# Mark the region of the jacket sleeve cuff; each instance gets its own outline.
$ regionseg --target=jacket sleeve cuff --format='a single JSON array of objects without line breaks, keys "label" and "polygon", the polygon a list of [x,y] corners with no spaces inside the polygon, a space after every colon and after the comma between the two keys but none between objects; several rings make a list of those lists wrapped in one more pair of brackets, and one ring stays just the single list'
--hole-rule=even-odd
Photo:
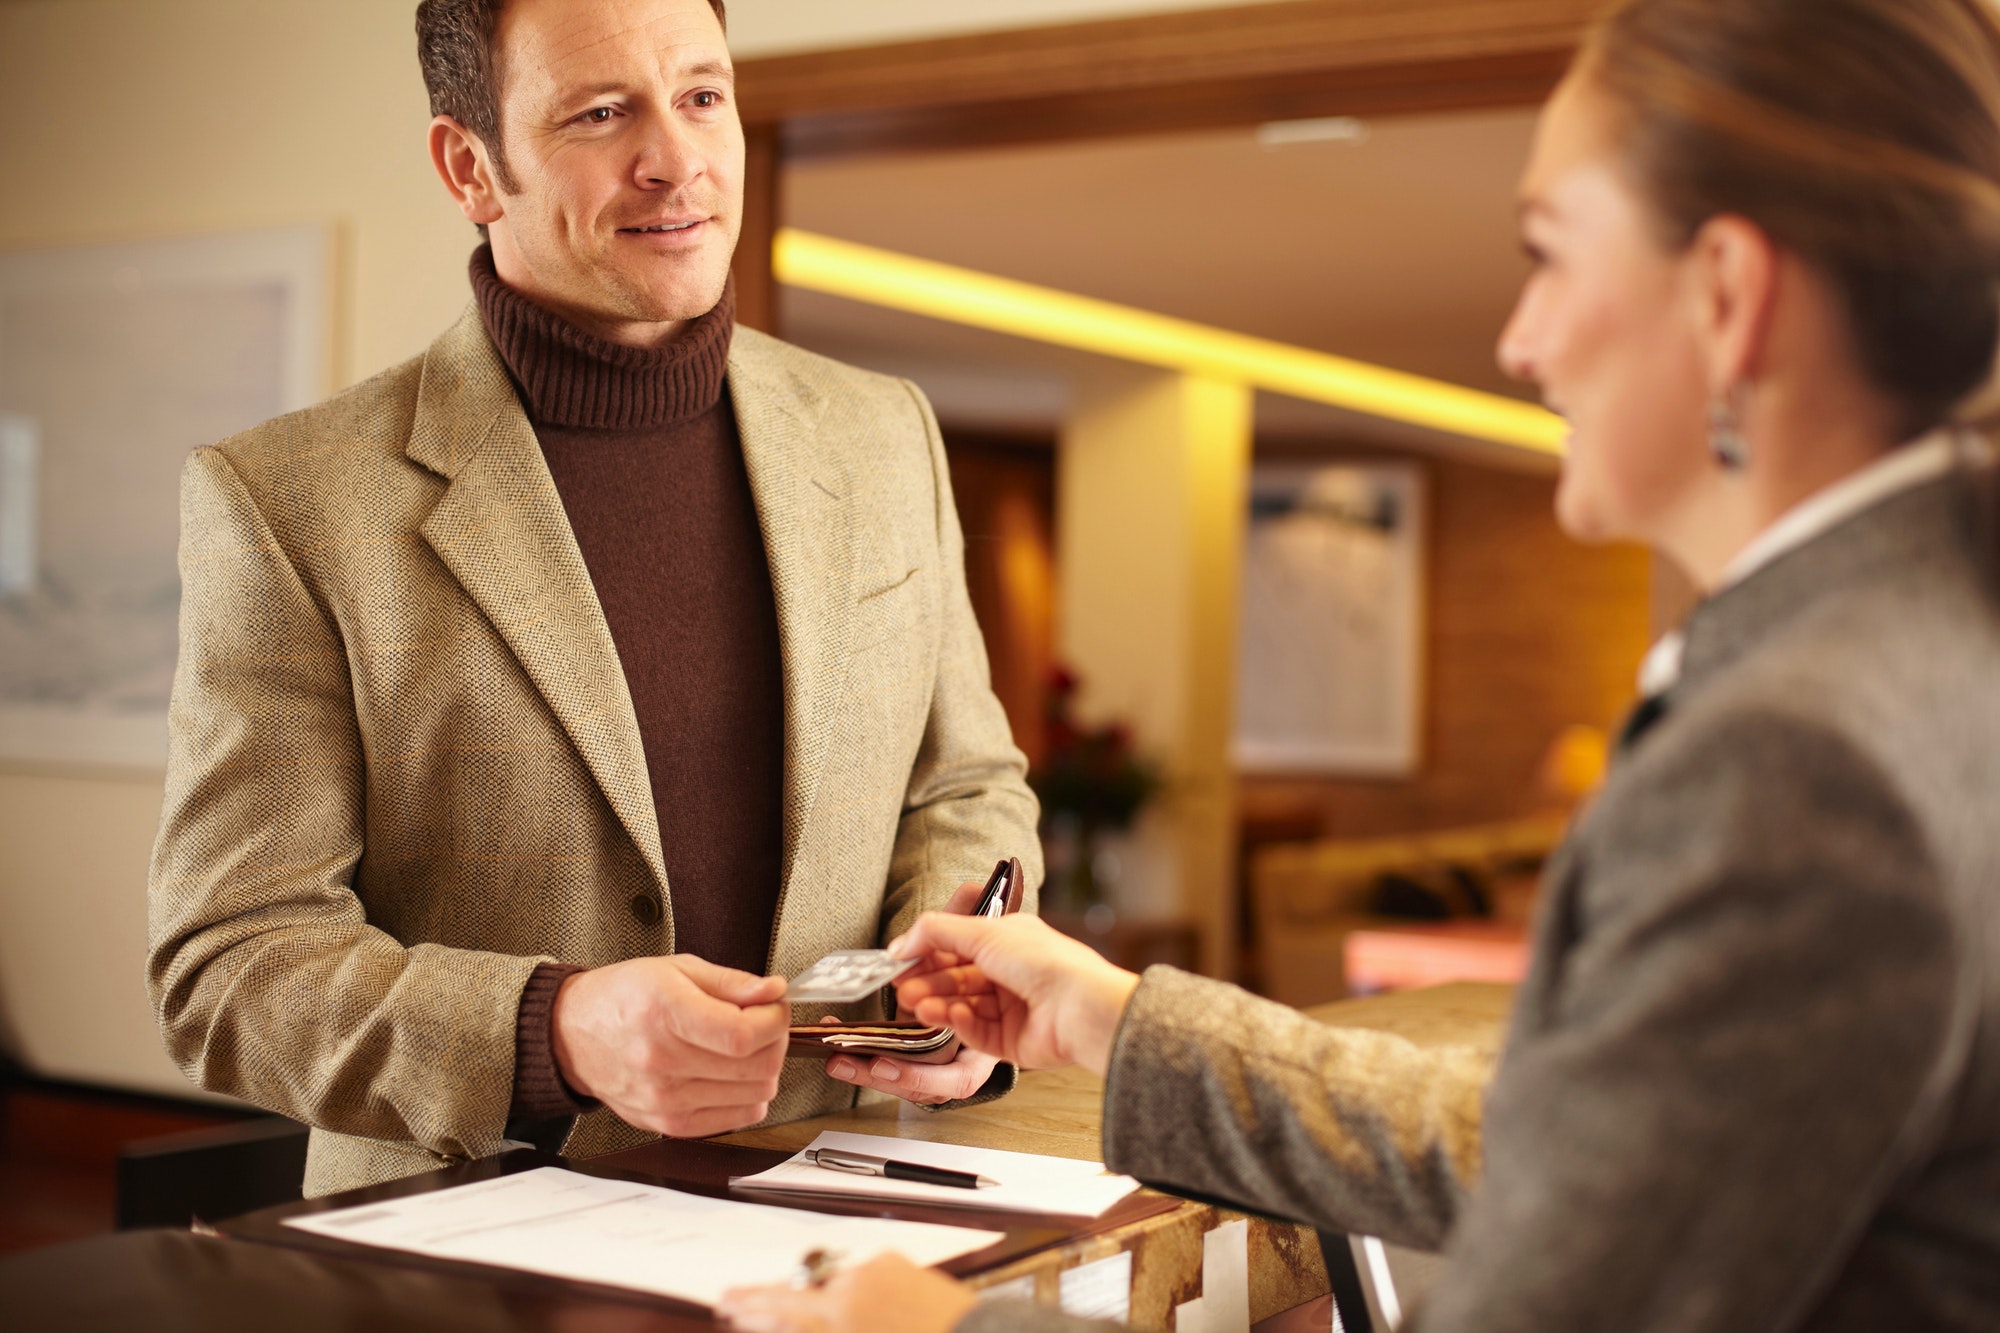
[{"label": "jacket sleeve cuff", "polygon": [[518,1011],[515,1041],[515,1078],[508,1119],[510,1125],[573,1117],[598,1106],[597,1101],[577,1095],[563,1078],[553,1050],[553,1006],[558,990],[567,978],[588,969],[577,965],[551,962],[538,964],[524,988]]}]

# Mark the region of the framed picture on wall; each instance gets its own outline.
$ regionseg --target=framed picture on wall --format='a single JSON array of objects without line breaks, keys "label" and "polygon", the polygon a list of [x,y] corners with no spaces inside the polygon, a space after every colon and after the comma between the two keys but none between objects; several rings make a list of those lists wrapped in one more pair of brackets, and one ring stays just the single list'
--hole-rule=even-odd
[{"label": "framed picture on wall", "polygon": [[1424,474],[1413,463],[1262,464],[1253,470],[1243,575],[1235,740],[1236,763],[1248,772],[1394,777],[1412,775],[1420,763],[1426,516]]},{"label": "framed picture on wall", "polygon": [[188,451],[319,399],[328,387],[330,236],[320,226],[0,254],[0,760],[163,769],[166,758],[166,712],[177,648],[178,475]]}]

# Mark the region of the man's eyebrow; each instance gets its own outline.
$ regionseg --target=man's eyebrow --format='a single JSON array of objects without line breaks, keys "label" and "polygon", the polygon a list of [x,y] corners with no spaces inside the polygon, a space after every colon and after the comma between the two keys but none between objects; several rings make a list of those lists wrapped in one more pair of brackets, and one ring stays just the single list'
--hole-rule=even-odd
[{"label": "man's eyebrow", "polygon": [[557,101],[564,103],[591,98],[606,94],[630,91],[630,85],[624,81],[610,80],[590,84],[569,86],[561,89]]},{"label": "man's eyebrow", "polygon": [[[623,80],[605,80],[592,83],[569,86],[562,89],[556,98],[559,104],[566,105],[608,94],[631,92],[633,85]],[[734,83],[734,70],[729,64],[715,61],[703,61],[680,71],[680,77],[712,78]]]}]

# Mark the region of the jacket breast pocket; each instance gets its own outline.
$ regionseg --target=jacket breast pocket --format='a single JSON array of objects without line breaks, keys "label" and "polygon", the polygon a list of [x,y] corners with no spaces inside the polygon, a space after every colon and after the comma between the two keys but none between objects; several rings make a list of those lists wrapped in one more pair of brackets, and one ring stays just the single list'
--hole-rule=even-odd
[{"label": "jacket breast pocket", "polygon": [[861,590],[852,609],[852,620],[848,642],[850,654],[858,654],[903,640],[921,628],[924,612],[922,571],[917,566],[895,571],[879,571],[857,582]]}]

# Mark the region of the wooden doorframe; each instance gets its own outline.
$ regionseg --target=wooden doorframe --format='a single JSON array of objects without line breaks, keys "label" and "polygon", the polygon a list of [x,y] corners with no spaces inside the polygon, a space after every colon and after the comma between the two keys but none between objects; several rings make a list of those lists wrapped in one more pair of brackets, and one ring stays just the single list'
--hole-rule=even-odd
[{"label": "wooden doorframe", "polygon": [[1396,115],[1533,105],[1547,97],[1604,0],[1288,0],[749,60],[737,65],[738,97],[750,149],[745,225],[736,263],[739,319],[775,332],[775,285],[770,272],[770,237],[782,220],[780,180],[785,162],[838,155],[982,147],[1244,126],[1268,121],[1342,115]]}]

